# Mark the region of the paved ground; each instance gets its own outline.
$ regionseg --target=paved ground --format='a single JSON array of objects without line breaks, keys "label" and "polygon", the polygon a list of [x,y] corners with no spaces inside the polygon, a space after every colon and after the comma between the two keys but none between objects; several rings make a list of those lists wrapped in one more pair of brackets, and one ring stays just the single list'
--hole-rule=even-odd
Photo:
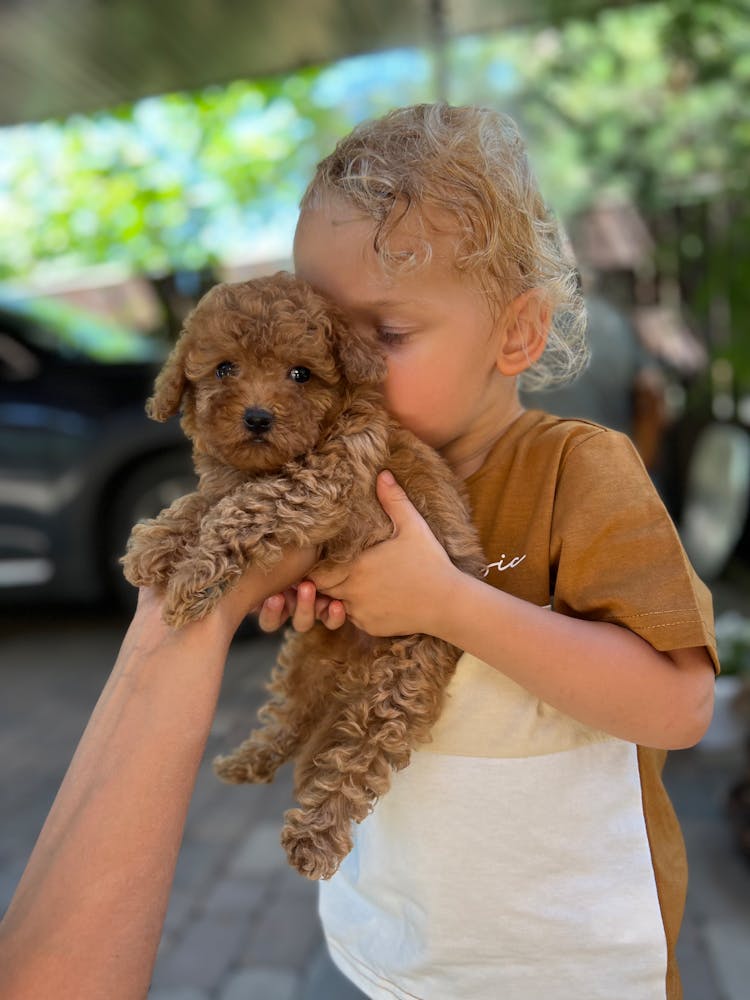
[{"label": "paved ground", "polygon": [[[263,696],[263,684],[276,647],[276,639],[263,637],[237,640],[232,650],[217,715],[193,800],[150,997],[154,1000],[354,1000],[362,995],[345,982],[327,961],[316,914],[316,888],[289,869],[278,842],[280,816],[291,801],[289,768],[271,787],[234,789],[215,781],[209,759],[243,737]],[[3,762],[0,797],[0,911],[7,905],[78,739],[114,659],[123,629],[122,620],[102,615],[65,616],[52,612],[30,620],[18,615],[0,617],[0,758]],[[711,751],[699,749],[671,755],[666,778],[685,831],[692,874],[687,916],[680,946],[686,1000],[747,1000],[750,993],[750,867],[736,852],[723,812],[726,792],[742,766],[740,750]]]}]

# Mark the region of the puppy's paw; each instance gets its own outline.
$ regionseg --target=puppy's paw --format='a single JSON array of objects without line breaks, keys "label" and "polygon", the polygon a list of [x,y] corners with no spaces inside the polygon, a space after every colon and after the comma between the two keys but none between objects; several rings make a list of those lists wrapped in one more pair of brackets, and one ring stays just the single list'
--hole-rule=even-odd
[{"label": "puppy's paw", "polygon": [[142,587],[151,585],[152,581],[150,577],[145,571],[139,560],[127,555],[119,559],[123,569],[123,574],[127,582],[136,587]]},{"label": "puppy's paw", "polygon": [[182,601],[175,600],[168,594],[163,613],[164,621],[173,628],[178,628],[192,621],[199,621],[208,615],[217,604],[221,596],[221,592],[217,587],[216,592],[194,594],[189,599]]},{"label": "puppy's paw", "polygon": [[339,868],[342,860],[351,850],[352,842],[348,827],[343,832],[334,826],[322,827],[301,809],[288,810],[285,816],[285,822],[281,835],[281,843],[287,855],[290,865],[306,878],[313,880],[326,880],[331,878]]},{"label": "puppy's paw", "polygon": [[188,574],[179,571],[168,581],[164,612],[164,620],[173,627],[179,627],[191,621],[198,621],[205,617],[213,610],[227,588],[229,581],[217,581],[203,588]]},{"label": "puppy's paw", "polygon": [[163,588],[166,584],[171,566],[171,560],[156,548],[141,544],[135,544],[129,543],[128,550],[120,560],[122,566],[125,579],[135,587],[152,586]]},{"label": "puppy's paw", "polygon": [[221,780],[231,784],[241,784],[246,783],[263,784],[272,782],[277,771],[283,762],[280,758],[265,747],[240,748],[241,749],[229,755],[216,757],[213,762],[214,771]]}]

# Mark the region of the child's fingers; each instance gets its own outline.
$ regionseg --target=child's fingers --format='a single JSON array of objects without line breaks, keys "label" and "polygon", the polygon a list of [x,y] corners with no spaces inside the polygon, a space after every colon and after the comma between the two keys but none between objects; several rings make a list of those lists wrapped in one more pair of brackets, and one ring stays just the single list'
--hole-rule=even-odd
[{"label": "child's fingers", "polygon": [[311,629],[315,623],[316,611],[316,589],[314,584],[309,581],[303,581],[296,588],[296,606],[293,612],[292,625],[296,631],[305,632]]},{"label": "child's fingers", "polygon": [[390,518],[397,533],[409,524],[412,519],[420,516],[413,506],[406,493],[389,470],[384,470],[378,475],[376,483],[376,490],[381,505]]},{"label": "child's fingers", "polygon": [[330,630],[335,630],[341,627],[346,621],[346,613],[344,605],[341,601],[334,599],[324,597],[317,600],[316,605],[316,617]]},{"label": "child's fingers", "polygon": [[308,580],[297,587],[267,598],[260,607],[258,614],[258,624],[263,632],[274,632],[292,617],[292,626],[298,631],[308,631],[316,621],[320,621],[330,630],[336,630],[346,622],[346,612],[342,602],[317,593],[315,586]]},{"label": "child's fingers", "polygon": [[275,594],[266,599],[261,606],[258,618],[258,624],[262,631],[269,632],[276,631],[290,616],[290,612],[287,606],[287,600],[284,594]]}]

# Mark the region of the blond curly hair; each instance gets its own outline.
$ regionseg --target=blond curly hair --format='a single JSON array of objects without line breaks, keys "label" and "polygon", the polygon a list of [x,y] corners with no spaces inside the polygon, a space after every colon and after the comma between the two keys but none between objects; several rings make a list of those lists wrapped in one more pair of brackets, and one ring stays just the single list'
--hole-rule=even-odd
[{"label": "blond curly hair", "polygon": [[[522,376],[523,388],[539,389],[574,377],[587,362],[586,317],[576,266],[558,222],[543,201],[528,160],[525,144],[514,121],[508,115],[486,108],[435,103],[417,105],[394,110],[380,118],[360,124],[336,145],[333,153],[320,162],[302,200],[300,209],[314,208],[332,194],[342,197],[376,222],[374,247],[386,269],[416,267],[431,259],[430,230],[425,220],[433,209],[449,215],[455,220],[455,268],[473,277],[496,309],[528,289],[539,289],[553,317],[544,355]],[[390,236],[407,215],[417,221],[424,238],[409,257],[391,252]]]}]

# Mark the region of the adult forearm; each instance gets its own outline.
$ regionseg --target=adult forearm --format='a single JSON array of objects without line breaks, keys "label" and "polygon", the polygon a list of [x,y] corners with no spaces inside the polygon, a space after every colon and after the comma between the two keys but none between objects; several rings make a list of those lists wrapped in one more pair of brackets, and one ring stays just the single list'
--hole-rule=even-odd
[{"label": "adult forearm", "polygon": [[215,623],[201,623],[173,633],[164,627],[154,608],[137,615],[125,639],[121,653],[82,738],[3,924],[0,939],[0,995],[9,1000],[53,995],[58,998],[128,1000],[146,995],[167,903],[187,809],[215,709],[229,638]]},{"label": "adult forearm", "polygon": [[706,650],[698,649],[661,653],[639,636],[615,624],[577,619],[535,606],[464,575],[453,574],[445,587],[445,599],[432,604],[441,611],[434,618],[434,632],[499,670],[540,699],[585,724],[631,742],[669,749],[693,745],[701,736],[710,719],[714,676]]},{"label": "adult forearm", "polygon": [[0,930],[0,996],[5,1000],[32,1000],[53,995],[57,1000],[141,1000],[147,993],[193,787],[212,722],[229,643],[248,610],[302,578],[318,557],[314,547],[287,551],[269,572],[250,567],[206,618],[172,631],[162,621],[162,598],[144,589],[114,668],[88,724]]},{"label": "adult forearm", "polygon": [[230,639],[248,610],[303,577],[318,556],[314,548],[289,551],[268,573],[250,567],[207,618],[173,631],[163,624],[161,598],[144,590],[116,664],[87,727],[0,930],[0,996],[5,1000],[35,1000],[52,995],[58,1000],[138,1000],[146,995],[160,935],[190,798],[211,725]]}]

